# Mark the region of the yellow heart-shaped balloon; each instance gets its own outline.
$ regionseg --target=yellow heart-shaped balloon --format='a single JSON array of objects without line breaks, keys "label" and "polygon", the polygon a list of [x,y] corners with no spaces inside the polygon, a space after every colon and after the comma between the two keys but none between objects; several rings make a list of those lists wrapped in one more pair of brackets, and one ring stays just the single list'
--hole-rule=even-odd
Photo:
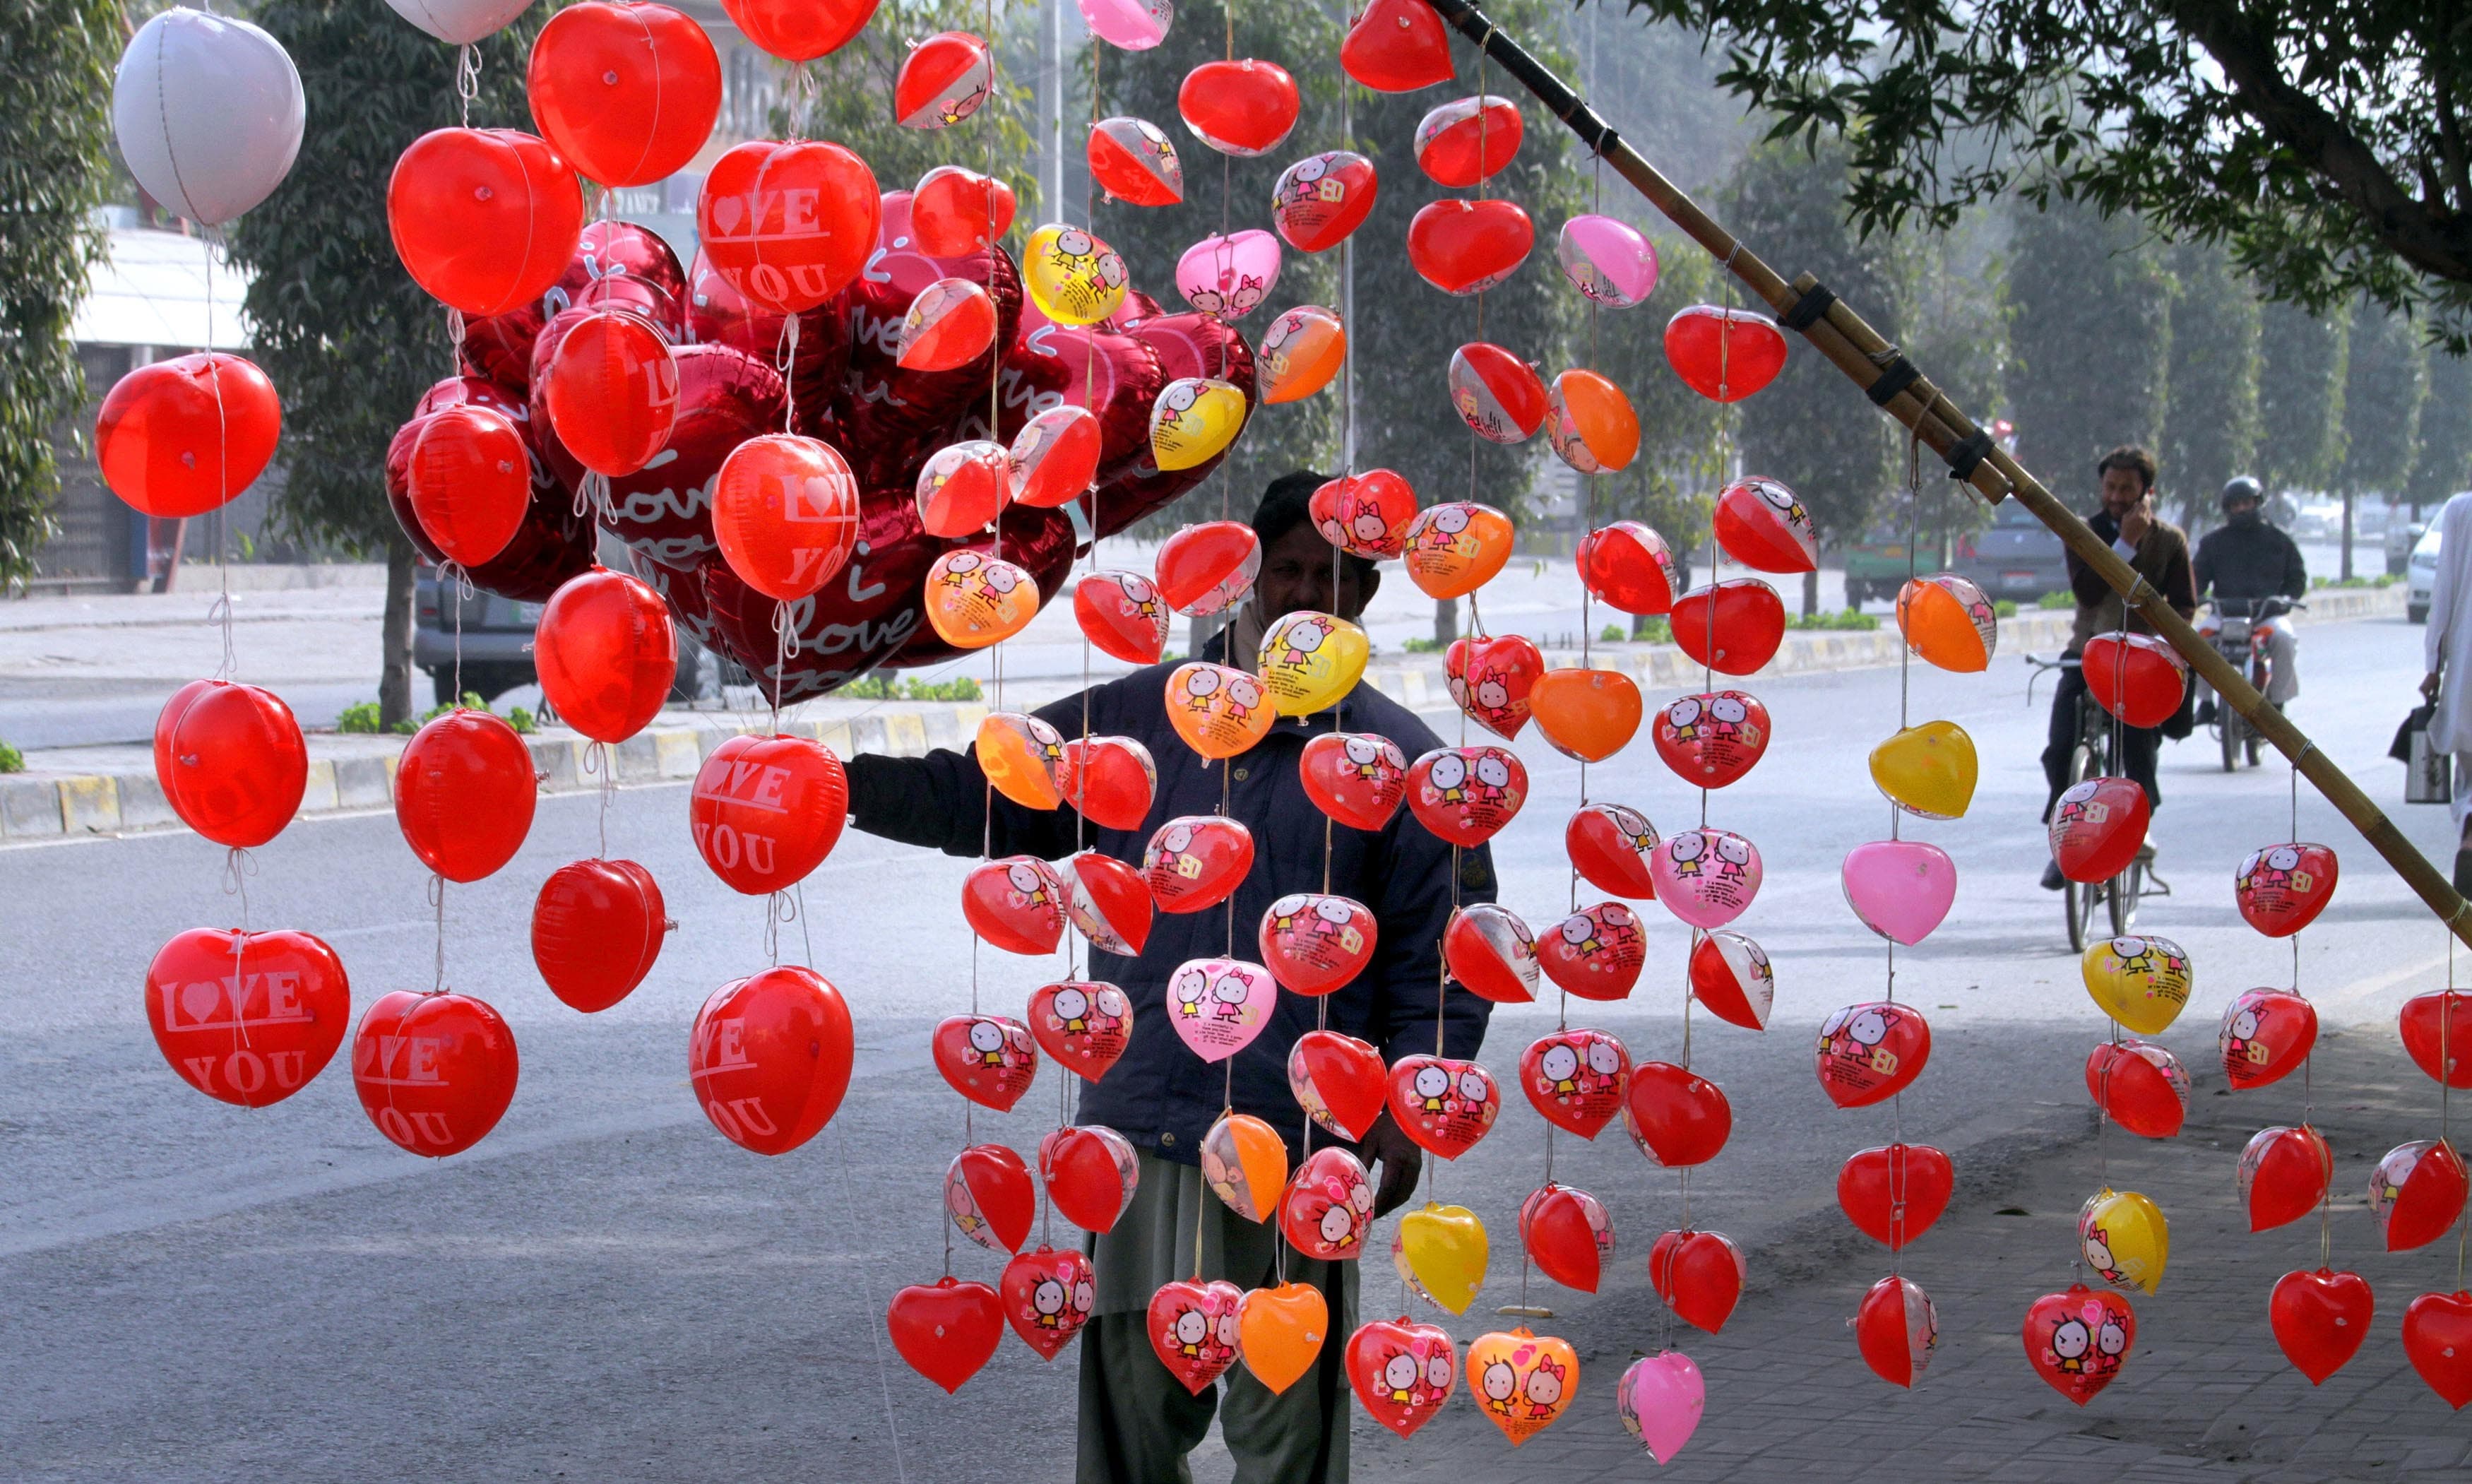
[{"label": "yellow heart-shaped balloon", "polygon": [[1556,1420],[1577,1391],[1580,1371],[1575,1351],[1567,1342],[1556,1337],[1537,1337],[1524,1327],[1512,1330],[1486,1333],[1470,1343],[1464,1365],[1471,1397],[1515,1447]]},{"label": "yellow heart-shaped balloon", "polygon": [[1166,685],[1165,704],[1172,727],[1184,741],[1206,759],[1223,759],[1244,754],[1267,735],[1277,714],[1266,703],[1264,680],[1246,672],[1203,660],[1182,665],[1171,674]]},{"label": "yellow heart-shaped balloon", "polygon": [[1868,761],[1874,784],[1899,808],[1927,819],[1955,819],[1965,815],[1978,780],[1978,758],[1969,735],[1954,722],[1933,721],[1899,730],[1874,748]]},{"label": "yellow heart-shaped balloon", "polygon": [[1282,715],[1304,716],[1328,708],[1351,692],[1361,678],[1369,655],[1369,641],[1361,627],[1327,613],[1300,610],[1277,619],[1265,634],[1258,650],[1258,669],[1275,710]]},{"label": "yellow heart-shaped balloon", "polygon": [[1214,378],[1185,377],[1170,383],[1152,407],[1151,440],[1155,465],[1162,471],[1183,470],[1201,465],[1224,450],[1244,427],[1248,410],[1245,394],[1231,383]]},{"label": "yellow heart-shaped balloon", "polygon": [[2187,1004],[2193,981],[2193,969],[2186,952],[2169,940],[2151,936],[2128,936],[2107,940],[2088,947],[2081,961],[2082,978],[2093,1000],[2124,1027],[2140,1036],[2154,1036],[2171,1026]]},{"label": "yellow heart-shaped balloon", "polygon": [[1463,1313],[1483,1286],[1489,1257],[1489,1244],[1483,1222],[1468,1209],[1455,1205],[1446,1207],[1429,1201],[1422,1209],[1402,1216],[1394,1243],[1394,1264],[1406,1281],[1451,1313]]},{"label": "yellow heart-shaped balloon", "polygon": [[1062,741],[1057,730],[1043,720],[1026,713],[991,713],[980,723],[975,739],[975,754],[984,775],[998,793],[1029,809],[1052,810],[1063,802],[1056,773],[1063,758]]},{"label": "yellow heart-shaped balloon", "polygon": [[2116,1288],[2139,1287],[2151,1295],[2156,1291],[2169,1257],[2169,1224],[2156,1203],[2140,1192],[2116,1192],[2106,1186],[2086,1202],[2079,1221],[2079,1235],[2085,1262]]},{"label": "yellow heart-shaped balloon", "polygon": [[1274,1395],[1283,1393],[1313,1366],[1328,1334],[1329,1319],[1326,1301],[1319,1288],[1300,1282],[1292,1282],[1246,1291],[1239,1303],[1239,1349],[1245,1366]]},{"label": "yellow heart-shaped balloon", "polygon": [[1051,224],[1035,229],[1026,242],[1020,261],[1025,291],[1047,318],[1058,323],[1077,326],[1094,323],[1113,313],[1123,303],[1129,275],[1122,256],[1086,228]]},{"label": "yellow heart-shaped balloon", "polygon": [[1283,1140],[1265,1121],[1253,1115],[1231,1113],[1223,1115],[1205,1135],[1200,1151],[1200,1163],[1206,1185],[1233,1210],[1248,1222],[1260,1223],[1272,1212],[1288,1180],[1288,1160]]},{"label": "yellow heart-shaped balloon", "polygon": [[1036,583],[1021,565],[981,552],[964,549],[947,552],[931,564],[924,583],[924,605],[931,627],[948,643],[963,649],[984,648],[1014,635],[1032,620],[1039,608],[1040,596]]}]

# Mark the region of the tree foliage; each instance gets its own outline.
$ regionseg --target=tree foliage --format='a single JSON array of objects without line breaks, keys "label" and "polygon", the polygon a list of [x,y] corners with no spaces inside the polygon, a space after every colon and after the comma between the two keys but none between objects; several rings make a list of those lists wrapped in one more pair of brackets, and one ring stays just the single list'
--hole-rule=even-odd
[{"label": "tree foliage", "polygon": [[2236,271],[2222,249],[2199,242],[2176,245],[2167,255],[2173,282],[2168,413],[2158,458],[2192,524],[2211,523],[2214,497],[2230,478],[2251,472],[2259,433],[2259,303],[2252,286]]},{"label": "tree foliage", "polygon": [[[2140,231],[2127,218],[2107,219],[2086,204],[2056,200],[2044,210],[2019,203],[2006,269],[2012,357],[2009,384],[2021,460],[2061,491],[2092,488],[2096,462],[2114,445],[2132,442],[2153,446],[2164,425],[2172,337],[2169,319],[2171,283],[2156,254],[2139,251]],[[2162,476],[2167,491],[2178,474],[2167,468]]]},{"label": "tree foliage", "polygon": [[2261,327],[2259,473],[2270,494],[2292,490],[2321,491],[2333,485],[2341,456],[2348,327],[2343,320],[2319,318],[2291,303],[2271,303],[2263,308]]},{"label": "tree foliage", "polygon": [[87,393],[70,335],[73,314],[106,241],[92,210],[104,202],[111,180],[109,100],[113,68],[124,39],[118,6],[109,0],[26,0],[13,7],[0,57],[0,117],[8,120],[8,143],[0,149],[0,590],[32,574],[35,555],[54,532],[49,507],[59,487],[53,432],[82,408]]},{"label": "tree foliage", "polygon": [[2389,314],[2371,301],[2358,304],[2350,325],[2343,406],[2342,452],[2335,483],[2347,493],[2378,492],[2391,494],[2400,491],[2411,468],[2427,385],[2424,352],[2411,325],[2402,317]]},{"label": "tree foliage", "polygon": [[2417,426],[2413,465],[2405,488],[2405,498],[2416,508],[2438,503],[2472,486],[2472,361],[2449,353],[2432,354],[2428,367],[2427,394]]}]

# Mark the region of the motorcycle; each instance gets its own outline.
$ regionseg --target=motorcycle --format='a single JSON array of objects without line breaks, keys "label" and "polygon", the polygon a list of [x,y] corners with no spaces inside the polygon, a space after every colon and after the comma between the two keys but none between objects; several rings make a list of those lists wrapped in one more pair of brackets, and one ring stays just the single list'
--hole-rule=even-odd
[{"label": "motorcycle", "polygon": [[[2216,599],[2211,611],[2199,625],[2199,631],[2229,664],[2243,673],[2260,695],[2268,695],[2273,677],[2270,639],[2275,632],[2274,620],[2297,609],[2306,610],[2306,602],[2277,596],[2246,599]],[[2211,727],[2219,740],[2223,771],[2234,772],[2244,754],[2250,767],[2259,763],[2263,740],[2237,709],[2210,698]]]}]

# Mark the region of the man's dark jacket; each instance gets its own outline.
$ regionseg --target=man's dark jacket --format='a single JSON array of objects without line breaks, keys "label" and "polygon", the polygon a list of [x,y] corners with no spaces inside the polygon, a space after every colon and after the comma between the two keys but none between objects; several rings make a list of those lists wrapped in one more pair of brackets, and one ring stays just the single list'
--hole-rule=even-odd
[{"label": "man's dark jacket", "polygon": [[2306,563],[2297,546],[2288,535],[2260,518],[2245,523],[2228,523],[2207,534],[2199,543],[2194,561],[2196,593],[2233,600],[2280,596],[2298,599],[2308,591]]},{"label": "man's dark jacket", "polygon": [[[1205,762],[1177,735],[1166,717],[1165,685],[1175,666],[1162,663],[1058,702],[1036,712],[1068,739],[1082,735],[1085,696],[1090,735],[1129,735],[1147,746],[1159,771],[1153,808],[1136,832],[1100,828],[1068,807],[1035,812],[996,795],[989,853],[1060,859],[1087,846],[1139,868],[1150,835],[1172,817],[1218,813],[1224,784],[1230,790],[1227,813],[1250,828],[1257,853],[1248,875],[1226,905],[1192,914],[1157,914],[1139,958],[1091,952],[1087,975],[1124,988],[1135,1011],[1129,1049],[1100,1083],[1083,1087],[1076,1120],[1106,1125],[1171,1161],[1198,1163],[1200,1138],[1228,1104],[1223,1065],[1203,1063],[1174,1032],[1164,989],[1175,969],[1187,959],[1228,955],[1258,962],[1257,930],[1266,908],[1284,894],[1323,890],[1325,816],[1304,792],[1297,768],[1304,742],[1332,729],[1378,733],[1394,741],[1411,760],[1441,743],[1414,714],[1365,684],[1332,711],[1278,721],[1262,743],[1226,764]],[[1453,849],[1422,827],[1404,805],[1379,834],[1331,825],[1328,891],[1363,901],[1378,919],[1377,954],[1358,980],[1320,1000],[1281,992],[1273,1019],[1233,1061],[1232,1109],[1265,1118],[1295,1147],[1305,1120],[1285,1078],[1288,1051],[1326,1004],[1329,1027],[1372,1042],[1389,1062],[1436,1048],[1440,938],[1455,902],[1492,900],[1495,883],[1487,849],[1460,851],[1458,891],[1452,890]],[[981,854],[987,790],[973,752],[939,750],[915,759],[861,754],[849,765],[850,823],[870,833],[964,857]],[[1454,984],[1442,1004],[1441,1046],[1448,1057],[1476,1055],[1491,1006]],[[1048,966],[1023,966],[1022,999]]]}]

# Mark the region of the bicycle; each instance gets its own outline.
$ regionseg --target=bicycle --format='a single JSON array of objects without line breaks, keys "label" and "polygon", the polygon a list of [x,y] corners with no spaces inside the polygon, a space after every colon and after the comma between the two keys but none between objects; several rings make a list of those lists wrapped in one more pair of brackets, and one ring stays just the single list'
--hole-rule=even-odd
[{"label": "bicycle", "polygon": [[[2067,880],[2061,893],[2071,951],[2083,952],[2098,905],[2105,910],[2113,938],[2129,935],[2135,924],[2138,900],[2149,892],[2145,853],[2143,850],[2122,873],[2106,881],[2088,883]],[[2115,776],[2114,721],[2086,691],[2079,694],[2079,735],[2071,756],[2065,788],[2089,778]],[[2029,681],[2028,704],[2032,706],[2034,684],[2043,673],[2080,668],[2078,658],[2068,658],[2047,660],[2028,653],[2022,658],[2035,672]]]}]

